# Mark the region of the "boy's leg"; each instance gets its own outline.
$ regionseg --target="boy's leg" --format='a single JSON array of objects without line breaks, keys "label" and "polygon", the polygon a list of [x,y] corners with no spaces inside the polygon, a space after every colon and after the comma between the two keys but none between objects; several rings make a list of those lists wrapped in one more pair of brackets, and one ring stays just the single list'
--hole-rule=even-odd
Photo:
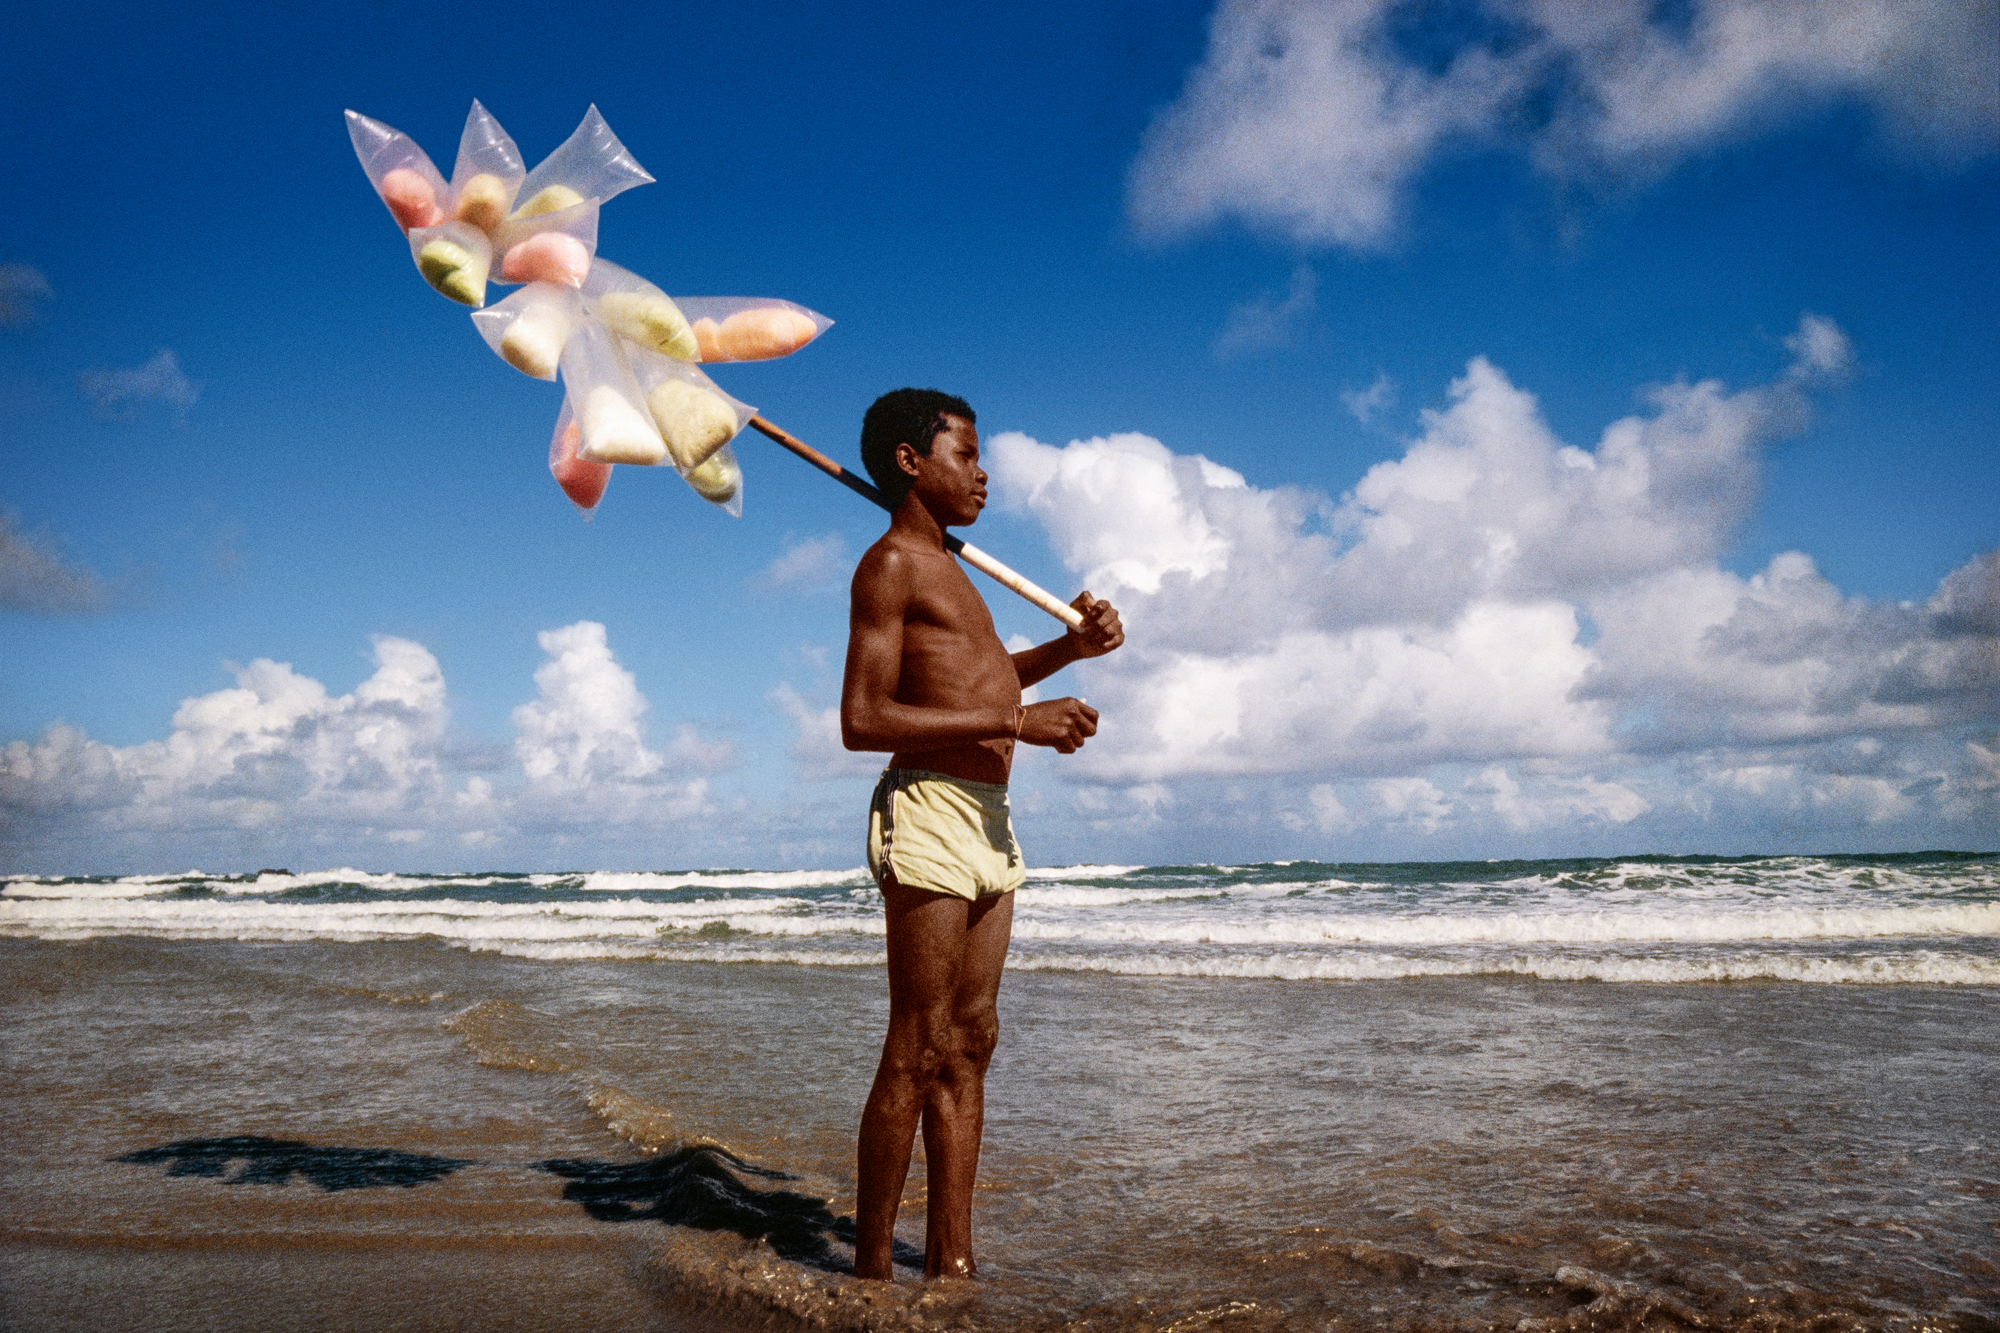
[{"label": "boy's leg", "polygon": [[983,1132],[983,1080],[998,1037],[997,994],[1010,938],[1014,896],[1011,892],[969,904],[958,978],[951,1005],[952,1044],[929,1089],[922,1120],[927,1159],[926,1274],[967,1276],[976,1271],[971,1242],[971,1206]]},{"label": "boy's leg", "polygon": [[953,1017],[972,902],[946,894],[907,889],[886,878],[884,884],[890,1000],[889,1026],[875,1080],[862,1115],[858,1146],[856,1276],[890,1280],[893,1231],[916,1131],[933,1084],[955,1043]]}]

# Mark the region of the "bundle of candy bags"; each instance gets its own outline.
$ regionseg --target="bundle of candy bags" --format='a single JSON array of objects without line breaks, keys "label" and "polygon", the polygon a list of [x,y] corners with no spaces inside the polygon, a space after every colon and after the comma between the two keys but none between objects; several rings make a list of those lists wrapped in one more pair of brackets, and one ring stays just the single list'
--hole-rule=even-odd
[{"label": "bundle of candy bags", "polygon": [[[672,298],[651,282],[596,255],[600,207],[625,190],[654,180],[632,157],[593,106],[569,139],[529,172],[515,143],[490,113],[473,101],[449,183],[414,140],[350,109],[346,114],[351,139],[365,172],[406,237],[418,271],[437,292],[472,308],[475,327],[497,355],[526,375],[564,383],[565,396],[549,451],[549,468],[564,493],[588,515],[602,499],[613,464],[671,465],[702,498],[739,516],[743,477],[730,444],[755,411],[721,390],[695,363],[766,360],[787,355],[815,339],[832,321],[788,301],[750,298]],[[487,307],[487,287],[497,281],[520,289]]]}]

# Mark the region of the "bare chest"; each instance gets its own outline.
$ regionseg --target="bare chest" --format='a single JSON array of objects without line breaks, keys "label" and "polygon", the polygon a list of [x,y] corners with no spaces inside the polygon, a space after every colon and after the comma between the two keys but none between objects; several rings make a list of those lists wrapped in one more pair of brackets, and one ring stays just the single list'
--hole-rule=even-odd
[{"label": "bare chest", "polygon": [[905,620],[902,681],[904,698],[962,702],[1014,701],[1020,689],[1011,656],[999,639],[989,608],[954,561],[935,578],[926,580],[919,596],[911,601]]}]

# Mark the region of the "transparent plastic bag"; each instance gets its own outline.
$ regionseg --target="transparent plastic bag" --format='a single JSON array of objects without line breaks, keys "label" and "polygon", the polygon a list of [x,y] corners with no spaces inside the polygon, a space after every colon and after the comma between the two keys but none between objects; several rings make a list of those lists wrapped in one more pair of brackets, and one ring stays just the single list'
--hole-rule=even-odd
[{"label": "transparent plastic bag", "polygon": [[494,254],[501,256],[501,279],[508,282],[552,282],[575,288],[581,287],[591,267],[596,247],[600,205],[595,201],[587,201],[570,208],[525,219],[508,219],[494,231]]},{"label": "transparent plastic bag", "polygon": [[684,480],[702,497],[735,517],[741,518],[742,506],[743,475],[731,445],[723,445],[701,465],[682,474]]},{"label": "transparent plastic bag", "polygon": [[574,329],[563,351],[560,364],[567,395],[581,431],[577,457],[593,462],[656,465],[668,458],[666,445],[645,407],[637,385],[613,335],[594,319],[584,318]]},{"label": "transparent plastic bag", "polygon": [[529,173],[518,194],[516,217],[524,218],[562,210],[588,200],[605,202],[633,186],[654,182],[654,178],[640,166],[607,125],[593,103],[574,133]]},{"label": "transparent plastic bag", "polygon": [[351,142],[368,178],[404,233],[414,228],[436,226],[446,221],[450,190],[430,158],[406,134],[349,109],[345,114]]},{"label": "transparent plastic bag", "polygon": [[678,306],[690,321],[701,363],[765,360],[785,356],[810,343],[834,321],[789,301],[761,298],[680,297]]},{"label": "transparent plastic bag", "polygon": [[742,476],[729,444],[755,414],[755,409],[726,394],[696,366],[641,348],[627,347],[625,352],[646,406],[678,472],[702,497],[740,517]]},{"label": "transparent plastic bag", "polygon": [[693,331],[678,305],[653,283],[609,261],[600,258],[593,263],[582,287],[584,300],[598,320],[623,339],[645,349],[684,361],[694,360],[698,348]]},{"label": "transparent plastic bag", "polygon": [[471,319],[490,348],[506,362],[531,377],[552,381],[557,378],[561,354],[583,312],[580,298],[570,287],[535,281],[495,305],[472,313]]},{"label": "transparent plastic bag", "polygon": [[605,492],[612,470],[612,464],[592,462],[578,457],[581,430],[566,398],[550,442],[549,465],[552,476],[571,501],[589,518]]},{"label": "transparent plastic bag", "polygon": [[482,306],[491,263],[491,247],[485,233],[470,223],[454,221],[435,226],[411,229],[408,234],[412,255],[421,274],[439,292],[454,300],[477,309]]},{"label": "transparent plastic bag", "polygon": [[453,219],[475,225],[491,236],[512,210],[514,198],[526,173],[521,154],[511,137],[479,102],[474,99],[463,130],[451,184]]}]

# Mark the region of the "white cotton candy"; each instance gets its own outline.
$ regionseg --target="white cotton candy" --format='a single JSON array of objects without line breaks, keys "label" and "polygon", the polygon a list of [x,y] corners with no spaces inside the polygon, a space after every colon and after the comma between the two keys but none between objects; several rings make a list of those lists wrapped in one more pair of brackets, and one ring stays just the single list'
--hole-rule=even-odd
[{"label": "white cotton candy", "polygon": [[583,314],[581,301],[573,290],[553,283],[530,283],[494,306],[474,312],[471,317],[482,337],[500,358],[524,373],[540,379],[556,379],[562,353]]},{"label": "white cotton candy", "polygon": [[616,464],[658,465],[667,457],[666,447],[653,423],[613,386],[601,384],[590,387],[585,394],[578,414],[582,443],[577,456],[588,461]]},{"label": "white cotton candy", "polygon": [[502,357],[522,372],[541,379],[553,380],[556,376],[562,350],[575,323],[575,313],[554,305],[540,305],[527,310],[511,324],[502,338],[500,349]]}]

